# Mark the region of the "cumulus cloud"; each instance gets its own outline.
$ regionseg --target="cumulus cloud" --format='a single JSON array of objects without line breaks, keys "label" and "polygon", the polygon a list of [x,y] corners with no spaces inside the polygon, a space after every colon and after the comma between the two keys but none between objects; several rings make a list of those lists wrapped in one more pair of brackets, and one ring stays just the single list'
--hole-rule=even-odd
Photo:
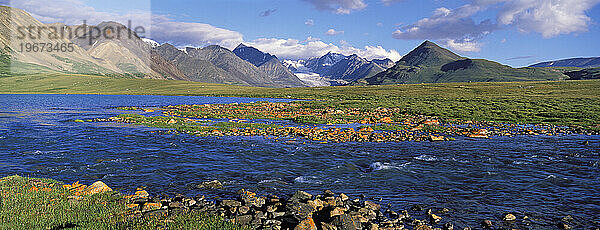
[{"label": "cumulus cloud", "polygon": [[291,59],[296,60],[322,56],[329,52],[340,53],[346,55],[356,54],[361,57],[371,60],[372,59],[378,59],[389,58],[394,61],[398,61],[402,56],[395,50],[387,50],[380,46],[366,46],[362,48],[357,48],[347,44],[340,46],[335,45],[331,43],[326,43],[317,38],[309,37],[303,41],[292,39],[261,38],[247,43],[252,46],[262,51],[274,54],[279,57],[285,59]]},{"label": "cumulus cloud", "polygon": [[566,34],[582,32],[586,32],[591,19],[585,12],[590,9],[595,5],[600,3],[600,0],[514,0],[512,1],[506,1],[498,15],[498,21],[505,25],[513,25],[523,32],[535,32],[539,33],[546,38],[554,37],[562,34]]},{"label": "cumulus cloud", "polygon": [[404,26],[394,32],[393,37],[397,39],[405,39],[416,40],[431,39],[435,40],[440,39],[474,39],[479,38],[497,29],[497,25],[488,19],[478,23],[470,17],[481,10],[481,6],[471,5],[465,5],[456,9],[452,10],[445,8],[439,8],[434,11],[431,17],[422,19],[413,24]]},{"label": "cumulus cloud", "polygon": [[181,22],[175,21],[163,16],[156,16],[153,18],[152,31],[152,38],[159,41],[167,42],[176,46],[188,46],[201,47],[209,45],[219,45],[231,49],[243,42],[243,35],[238,32],[216,27],[208,24],[199,23]]},{"label": "cumulus cloud", "polygon": [[339,35],[344,34],[344,31],[338,31],[332,28],[333,29],[329,29],[325,34],[331,36]]},{"label": "cumulus cloud", "polygon": [[[449,47],[461,51],[477,52],[481,47],[479,40],[496,30],[514,27],[525,33],[532,32],[541,34],[545,38],[549,38],[564,34],[586,32],[591,21],[586,12],[600,2],[600,0],[470,0],[469,3],[454,9],[438,8],[433,12],[431,17],[421,19],[412,24],[404,26],[392,33],[395,39],[420,40],[428,39],[442,41]],[[478,13],[484,12],[497,9],[497,17],[483,20],[478,22],[474,20]]]},{"label": "cumulus cloud", "polygon": [[364,9],[368,5],[362,0],[302,0],[309,3],[313,5],[316,9],[321,10],[333,12],[337,14],[350,14],[351,12]]},{"label": "cumulus cloud", "polygon": [[[291,39],[262,38],[251,41],[245,41],[242,34],[238,32],[214,26],[209,24],[177,21],[166,15],[150,14],[151,10],[145,11],[141,10],[120,14],[98,11],[78,0],[53,0],[53,7],[46,7],[46,0],[20,0],[13,1],[11,6],[23,9],[39,20],[45,23],[52,23],[59,22],[72,25],[80,24],[85,20],[91,25],[106,21],[115,21],[126,25],[127,21],[132,20],[135,26],[140,25],[147,26],[149,33],[145,35],[162,43],[168,42],[178,47],[203,47],[209,45],[219,45],[231,49],[242,43],[252,45],[259,49],[287,59],[305,59],[324,55],[328,52],[341,53],[347,55],[356,54],[367,59],[380,58],[389,58],[397,62],[401,57],[396,50],[387,50],[380,46],[366,46],[362,48],[356,48],[347,43],[340,46],[323,42],[319,38],[309,37],[302,41]],[[314,20],[310,19],[305,24],[310,25],[314,24]],[[334,34],[340,34],[344,32],[333,30]]]},{"label": "cumulus cloud", "polygon": [[482,44],[479,43],[475,41],[468,39],[458,40],[450,39],[446,39],[444,43],[448,47],[453,50],[461,52],[479,52],[481,49]]}]

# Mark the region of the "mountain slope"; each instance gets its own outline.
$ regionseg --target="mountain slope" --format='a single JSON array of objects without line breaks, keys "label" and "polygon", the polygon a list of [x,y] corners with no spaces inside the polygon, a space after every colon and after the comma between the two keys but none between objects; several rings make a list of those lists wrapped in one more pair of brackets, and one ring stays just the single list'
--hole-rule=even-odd
[{"label": "mountain slope", "polygon": [[191,81],[211,83],[219,83],[239,85],[249,85],[248,83],[239,79],[233,77],[228,73],[212,64],[210,61],[192,58],[186,53],[167,43],[155,48],[155,50],[159,56],[172,63],[185,75],[185,77]]},{"label": "mountain slope", "polygon": [[374,76],[357,80],[354,84],[382,85],[389,84],[405,84],[428,83],[455,82],[490,82],[513,81],[556,80],[566,79],[566,77],[560,70],[536,68],[522,68],[516,69],[496,62],[480,59],[470,59],[461,57],[446,49],[440,47],[431,41],[426,41],[401,59],[395,66]]},{"label": "mountain slope", "polygon": [[532,65],[529,67],[572,67],[589,68],[600,67],[600,57],[592,57],[590,58],[576,58],[566,59],[554,61],[544,62]]},{"label": "mountain slope", "polygon": [[593,68],[589,68],[577,71],[566,72],[565,74],[569,76],[571,78],[568,80],[581,80],[596,79],[600,79],[600,67],[597,67]]},{"label": "mountain slope", "polygon": [[227,49],[214,45],[212,45],[201,49],[197,48],[186,48],[186,53],[192,58],[209,61],[214,65],[224,70],[233,77],[236,78],[253,86],[268,87],[282,87],[282,85],[276,83],[257,67],[248,62],[243,60]]},{"label": "mountain slope", "polygon": [[355,55],[351,55],[339,61],[332,66],[325,72],[321,73],[321,76],[327,77],[331,79],[340,80],[347,82],[351,82],[361,78],[368,77],[372,76],[384,70],[383,68],[376,64],[368,61]]},{"label": "mountain slope", "polygon": [[241,44],[232,51],[235,55],[259,68],[263,72],[268,76],[270,76],[274,82],[283,86],[288,87],[303,87],[307,85],[290,71],[278,60],[276,56],[266,53],[262,52],[255,48]]},{"label": "mountain slope", "polygon": [[284,61],[284,65],[297,76],[303,80],[307,85],[316,86],[343,85],[356,80],[372,76],[388,68],[395,63],[389,59],[375,60],[369,61],[360,57],[356,54],[348,56],[330,52],[321,57],[295,61],[288,60]]},{"label": "mountain slope", "polygon": [[23,50],[24,46],[31,46],[42,43],[47,44],[52,43],[67,46],[72,42],[65,37],[50,37],[54,35],[47,32],[36,33],[32,35],[28,33],[22,35],[18,30],[25,28],[40,28],[46,31],[56,25],[47,25],[40,22],[24,11],[19,9],[4,6],[0,6],[0,47],[6,55],[11,57],[10,71],[14,73],[28,72],[38,70],[42,72],[47,71],[52,71],[70,73],[110,75],[119,74],[123,72],[112,63],[96,59],[87,53],[87,51],[76,45],[71,45],[71,47],[63,50],[52,50],[52,52],[43,52],[40,50],[27,49]]}]

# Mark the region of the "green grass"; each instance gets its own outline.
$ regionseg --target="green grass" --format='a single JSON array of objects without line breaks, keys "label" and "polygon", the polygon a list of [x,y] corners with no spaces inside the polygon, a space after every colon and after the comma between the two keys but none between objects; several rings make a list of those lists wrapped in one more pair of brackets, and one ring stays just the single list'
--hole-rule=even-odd
[{"label": "green grass", "polygon": [[582,126],[598,130],[600,115],[600,95],[598,91],[600,84],[599,80],[572,81],[528,82],[415,84],[376,86],[358,86],[282,89],[249,87],[178,81],[170,81],[146,79],[126,79],[79,75],[53,75],[31,75],[0,78],[0,93],[95,94],[138,94],[171,95],[232,96],[278,98],[310,99],[316,101],[306,102],[307,107],[330,107],[334,108],[355,107],[367,110],[372,110],[378,107],[396,107],[409,114],[425,115],[467,120],[494,121],[517,123],[548,123],[562,125]]},{"label": "green grass", "polygon": [[195,212],[188,212],[168,217],[155,217],[151,218],[139,217],[134,217],[128,214],[126,207],[128,200],[124,199],[123,195],[116,192],[110,192],[86,196],[79,201],[68,198],[71,192],[62,187],[62,183],[51,179],[38,179],[15,176],[0,178],[0,229],[156,229],[160,227],[171,229],[243,229],[238,226],[225,221],[217,217]]}]

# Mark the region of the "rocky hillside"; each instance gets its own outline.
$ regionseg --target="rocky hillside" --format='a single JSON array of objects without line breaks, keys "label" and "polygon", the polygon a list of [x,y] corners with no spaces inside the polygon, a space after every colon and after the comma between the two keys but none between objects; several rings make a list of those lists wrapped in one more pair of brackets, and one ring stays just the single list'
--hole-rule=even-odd
[{"label": "rocky hillside", "polygon": [[268,53],[261,52],[261,51],[253,47],[248,46],[241,44],[233,50],[233,53],[242,59],[252,64],[257,67],[268,76],[272,78],[275,83],[282,85],[286,87],[303,87],[307,85],[302,81],[288,69],[285,67],[283,65],[277,57]]}]

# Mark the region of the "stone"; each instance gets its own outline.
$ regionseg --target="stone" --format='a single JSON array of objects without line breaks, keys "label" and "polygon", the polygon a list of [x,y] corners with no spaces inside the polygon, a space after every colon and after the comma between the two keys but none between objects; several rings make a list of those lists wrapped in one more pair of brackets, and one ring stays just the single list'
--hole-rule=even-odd
[{"label": "stone", "polygon": [[364,203],[365,207],[371,210],[376,211],[380,209],[381,207],[381,206],[373,202],[369,201],[365,201]]},{"label": "stone", "polygon": [[241,214],[245,214],[249,212],[250,208],[246,206],[242,206],[238,208],[238,212]]},{"label": "stone", "polygon": [[342,214],[344,215],[337,216],[332,223],[340,230],[357,230],[361,229],[361,225],[357,218],[354,217],[348,214]]},{"label": "stone", "polygon": [[379,225],[375,223],[373,223],[366,229],[369,230],[379,230]]},{"label": "stone", "polygon": [[334,209],[330,211],[330,217],[333,217],[343,215],[345,213],[346,209],[339,207],[338,207],[334,208]]},{"label": "stone", "polygon": [[221,205],[231,207],[239,207],[241,206],[241,202],[233,200],[222,200],[221,203]]},{"label": "stone", "polygon": [[235,223],[243,226],[244,225],[249,225],[252,220],[252,215],[241,215],[243,216],[239,216],[235,217],[234,221]]},{"label": "stone", "polygon": [[114,191],[104,183],[102,181],[98,181],[96,182],[95,182],[84,190],[84,194],[89,195],[91,195],[105,192],[109,192]]},{"label": "stone", "polygon": [[418,225],[413,229],[416,230],[433,230],[430,226],[426,225]]},{"label": "stone", "polygon": [[286,207],[289,213],[295,217],[298,221],[304,220],[312,215],[312,213],[316,211],[313,207],[308,204],[304,203],[289,203]]},{"label": "stone", "polygon": [[222,183],[221,182],[217,180],[212,180],[214,181],[209,181],[203,182],[197,186],[200,189],[222,189],[223,187]]},{"label": "stone", "polygon": [[429,140],[433,142],[440,141],[444,141],[445,139],[445,137],[443,136],[437,136],[431,135],[429,138]]},{"label": "stone", "polygon": [[493,225],[492,221],[490,220],[486,220],[482,221],[482,227],[486,229],[491,229]]},{"label": "stone", "polygon": [[337,230],[337,227],[333,225],[323,222],[321,224],[321,229],[324,230]]},{"label": "stone", "polygon": [[516,220],[516,216],[513,216],[515,215],[508,213],[510,214],[506,214],[504,218],[505,221],[514,221]]},{"label": "stone", "polygon": [[173,209],[176,208],[182,208],[186,207],[182,204],[184,203],[178,202],[173,202],[169,204],[169,208]]},{"label": "stone", "polygon": [[313,219],[309,217],[301,221],[294,229],[295,230],[317,230],[317,228]]},{"label": "stone", "polygon": [[429,216],[430,220],[431,223],[435,224],[439,223],[442,219],[442,217],[440,217],[435,214],[431,213]]},{"label": "stone", "polygon": [[142,211],[144,212],[156,210],[161,208],[163,206],[159,203],[147,203],[143,205]]},{"label": "stone", "polygon": [[343,202],[347,202],[345,201],[349,200],[349,197],[343,193],[342,194],[341,192],[340,197]]},{"label": "stone", "polygon": [[312,197],[312,195],[306,192],[302,191],[297,191],[291,198],[290,196],[289,202],[305,202],[311,199]]}]

